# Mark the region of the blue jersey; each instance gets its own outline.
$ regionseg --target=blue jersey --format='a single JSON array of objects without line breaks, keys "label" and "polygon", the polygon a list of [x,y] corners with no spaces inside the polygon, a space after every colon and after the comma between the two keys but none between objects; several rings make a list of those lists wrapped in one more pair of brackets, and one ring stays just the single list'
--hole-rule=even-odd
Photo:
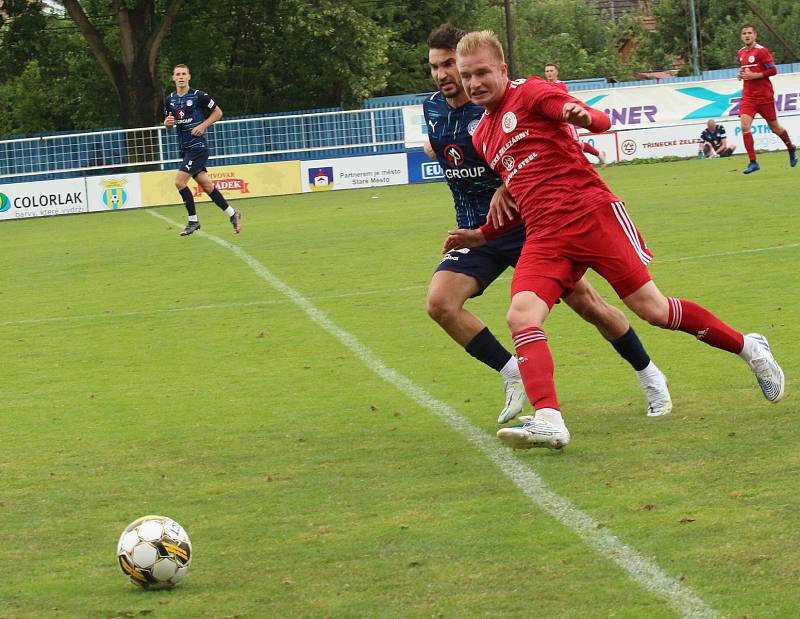
[{"label": "blue jersey", "polygon": [[714,132],[706,128],[701,134],[701,139],[705,142],[710,143],[713,147],[715,149],[719,148],[723,140],[727,138],[725,128],[721,125],[716,125]]},{"label": "blue jersey", "polygon": [[208,150],[208,144],[206,135],[196,136],[191,135],[191,130],[204,121],[208,113],[215,108],[216,104],[207,92],[191,89],[183,95],[179,95],[174,91],[164,99],[164,117],[171,113],[175,119],[175,126],[178,132],[181,156],[185,155],[187,151],[193,151]]},{"label": "blue jersey", "polygon": [[474,149],[472,142],[472,134],[484,112],[482,107],[470,102],[458,108],[452,108],[441,93],[437,92],[423,103],[423,110],[428,130],[428,137],[454,198],[457,223],[460,228],[475,228],[485,223],[492,196],[501,181]]}]

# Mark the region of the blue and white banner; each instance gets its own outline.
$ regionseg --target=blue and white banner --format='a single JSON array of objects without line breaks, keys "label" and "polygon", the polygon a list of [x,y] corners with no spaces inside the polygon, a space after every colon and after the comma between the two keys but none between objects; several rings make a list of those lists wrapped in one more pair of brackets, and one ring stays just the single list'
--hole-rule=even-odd
[{"label": "blue and white banner", "polygon": [[333,190],[408,184],[408,171],[405,153],[383,155],[337,158],[320,160],[302,161],[300,167],[300,179],[303,192],[321,192]]},{"label": "blue and white banner", "polygon": [[407,152],[407,159],[409,183],[417,183],[435,181],[442,181],[444,178],[441,167],[437,161],[433,161],[421,150],[414,150]]}]

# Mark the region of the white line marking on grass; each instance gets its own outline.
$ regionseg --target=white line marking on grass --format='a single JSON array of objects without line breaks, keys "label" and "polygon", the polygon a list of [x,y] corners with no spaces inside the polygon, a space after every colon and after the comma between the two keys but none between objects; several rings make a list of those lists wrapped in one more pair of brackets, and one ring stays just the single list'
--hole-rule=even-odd
[{"label": "white line marking on grass", "polygon": [[[276,300],[269,300],[198,305],[170,308],[133,310],[124,312],[107,311],[100,313],[63,316],[0,322],[0,327],[70,321],[93,320],[108,318],[118,318],[156,315],[183,312],[223,309],[235,309],[256,306],[279,305],[291,303],[289,299],[278,299]],[[311,300],[321,300],[347,298],[402,292],[427,288],[427,284],[390,289],[363,291],[357,291],[310,297]]]},{"label": "white line marking on grass", "polygon": [[[37,324],[53,322],[91,320],[126,317],[145,316],[182,312],[221,309],[232,309],[253,306],[285,304],[291,301],[282,299],[222,304],[196,305],[176,308],[148,309],[119,312],[110,311],[101,313],[53,317],[0,322],[0,327]],[[800,247],[800,243],[786,245],[748,249],[702,255],[663,259],[655,258],[654,264],[683,262],[716,257],[723,257],[754,253],[759,253]],[[427,284],[388,289],[361,291],[354,291],[329,295],[309,296],[309,300],[324,300],[376,295],[426,289]],[[507,274],[499,277],[494,281],[503,281],[512,279]]]},{"label": "white line marking on grass", "polygon": [[744,249],[726,252],[713,253],[702,255],[690,256],[661,260],[657,258],[653,261],[656,263],[672,263],[695,260],[718,257],[736,256],[744,254],[757,253],[786,249],[796,248],[800,247],[800,243],[793,243],[780,246],[776,246],[748,249]]},{"label": "white line marking on grass", "polygon": [[[506,448],[500,446],[497,440],[473,424],[454,409],[385,364],[376,354],[353,335],[342,329],[300,293],[275,276],[262,264],[239,247],[216,236],[201,231],[196,233],[231,251],[246,264],[261,278],[286,297],[327,333],[336,338],[373,372],[421,406],[432,412],[461,435],[488,458],[528,497],[539,507],[562,524],[572,529],[589,546],[622,568],[645,589],[663,598],[676,611],[686,618],[715,618],[721,616],[706,604],[692,590],[664,572],[652,559],[641,554],[623,542],[606,528],[601,528],[595,519],[575,506],[568,499],[553,492],[531,467],[523,464]],[[149,214],[177,227],[178,223],[152,210],[147,210]]]},{"label": "white line marking on grass", "polygon": [[234,303],[200,305],[172,308],[136,310],[121,312],[110,311],[101,313],[33,319],[0,322],[0,327],[7,326],[36,324],[52,322],[91,320],[106,318],[112,318],[156,315],[182,312],[221,309],[227,309],[286,303],[282,300],[242,302]]}]

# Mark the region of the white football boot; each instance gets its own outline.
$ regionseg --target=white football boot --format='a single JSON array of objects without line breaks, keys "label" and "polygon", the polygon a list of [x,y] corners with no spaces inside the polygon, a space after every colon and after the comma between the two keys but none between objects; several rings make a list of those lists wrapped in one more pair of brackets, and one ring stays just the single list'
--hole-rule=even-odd
[{"label": "white football boot", "polygon": [[607,164],[607,160],[605,151],[600,150],[599,152],[598,150],[598,159],[602,169],[606,168]]},{"label": "white football boot", "polygon": [[501,428],[497,433],[497,437],[506,445],[515,449],[526,449],[540,447],[559,450],[566,446],[570,441],[570,434],[565,426],[560,427],[547,421],[536,419],[532,416],[523,416],[519,419],[524,422],[524,426],[505,428]]},{"label": "white football boot", "polygon": [[524,386],[522,382],[521,378],[504,381],[505,399],[505,404],[497,419],[497,423],[504,424],[517,416],[522,410],[527,398]]},{"label": "white football boot", "polygon": [[637,372],[640,383],[646,395],[648,402],[647,417],[655,417],[668,415],[673,407],[666,377],[654,364],[652,368],[647,371]]},{"label": "white football boot", "polygon": [[782,399],[785,393],[785,380],[783,371],[773,357],[767,340],[763,335],[756,333],[744,335],[751,340],[753,353],[751,357],[747,362],[757,379],[759,385],[766,399],[775,404]]}]

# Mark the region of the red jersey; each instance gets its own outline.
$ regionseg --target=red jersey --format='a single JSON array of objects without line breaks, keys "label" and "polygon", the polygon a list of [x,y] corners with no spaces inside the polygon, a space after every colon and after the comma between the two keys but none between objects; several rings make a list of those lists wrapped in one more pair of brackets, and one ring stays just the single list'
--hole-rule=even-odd
[{"label": "red jersey", "polygon": [[774,92],[769,76],[778,74],[772,57],[768,49],[762,45],[756,44],[752,48],[742,47],[738,53],[738,57],[742,71],[748,67],[751,72],[764,73],[765,77],[753,80],[743,80],[743,98],[755,103],[769,103],[774,102]]},{"label": "red jersey", "polygon": [[552,84],[562,89],[564,92],[568,92],[567,84],[560,80],[556,80],[555,82],[549,82]]},{"label": "red jersey", "polygon": [[[498,108],[483,115],[472,137],[475,148],[506,185],[520,210],[521,217],[525,220],[527,238],[550,234],[595,209],[620,201],[606,185],[583,154],[582,147],[566,129],[570,126],[561,119],[564,104],[572,102],[586,106],[558,87],[539,78],[534,77],[509,82],[504,96]],[[606,131],[610,125],[606,116],[600,115],[607,125],[591,129]]]}]

